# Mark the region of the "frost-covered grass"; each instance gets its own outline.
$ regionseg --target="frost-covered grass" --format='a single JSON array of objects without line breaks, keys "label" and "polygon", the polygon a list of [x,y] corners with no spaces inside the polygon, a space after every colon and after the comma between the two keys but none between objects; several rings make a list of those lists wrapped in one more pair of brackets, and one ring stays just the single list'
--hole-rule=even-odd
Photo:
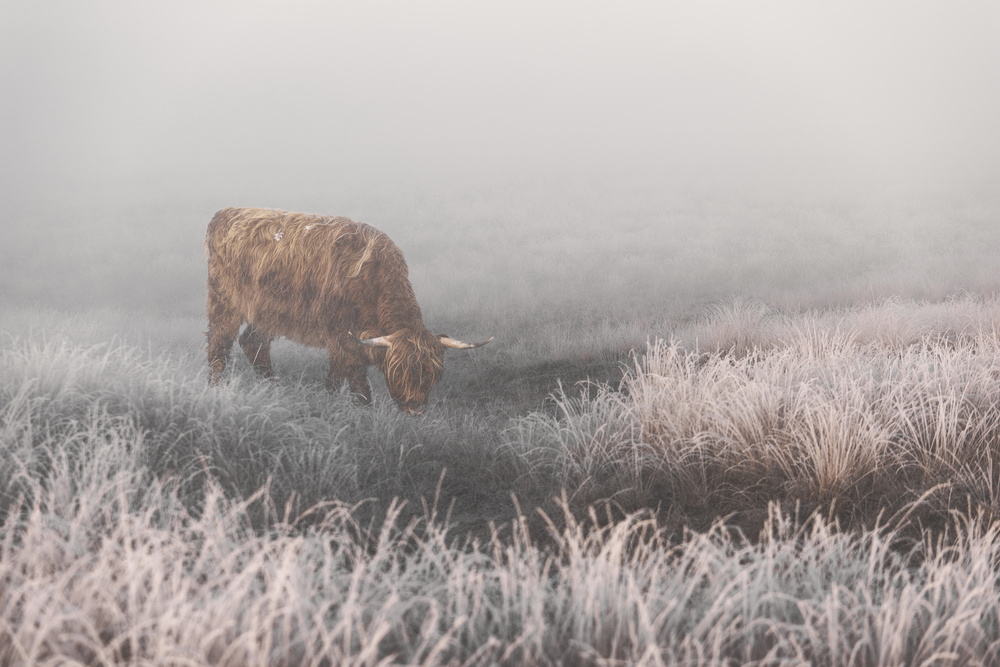
[{"label": "frost-covered grass", "polygon": [[[208,386],[200,354],[173,354],[116,342],[78,344],[57,333],[48,339],[9,339],[0,354],[0,408],[3,455],[0,459],[0,495],[5,507],[16,499],[24,478],[46,478],[54,455],[88,447],[80,443],[79,429],[110,419],[135,433],[135,445],[128,445],[140,464],[159,478],[174,480],[191,506],[198,506],[205,483],[210,479],[232,497],[248,497],[267,484],[272,502],[296,512],[330,498],[356,501],[372,497],[389,499],[398,494],[418,496],[434,485],[444,466],[439,459],[457,456],[480,461],[491,458],[497,437],[484,421],[466,417],[442,403],[437,420],[407,420],[385,396],[372,410],[360,409],[345,392],[329,395],[323,388],[323,381],[290,375],[274,383],[257,381],[250,373],[233,372],[220,387]],[[477,473],[470,468],[468,483],[475,484]]]},{"label": "frost-covered grass", "polygon": [[258,665],[293,664],[600,664],[608,661],[635,664],[896,664],[993,662],[1000,659],[1000,534],[984,517],[954,514],[945,531],[899,551],[897,535],[883,528],[844,533],[817,516],[805,526],[789,522],[772,504],[760,538],[749,542],[718,523],[707,531],[669,540],[652,513],[637,512],[608,523],[596,510],[579,520],[563,499],[563,515],[548,519],[545,540],[536,539],[523,515],[482,541],[448,532],[449,517],[433,501],[419,518],[404,522],[395,503],[380,523],[358,522],[355,509],[333,500],[310,508],[309,516],[275,513],[266,529],[254,529],[255,505],[268,504],[267,488],[246,499],[234,499],[213,481],[206,485],[198,512],[189,510],[171,477],[157,478],[142,459],[143,436],[122,420],[101,416],[65,431],[66,443],[55,447],[44,477],[23,476],[23,496],[11,504],[0,532],[0,660],[5,664],[117,664],[124,663]]},{"label": "frost-covered grass", "polygon": [[555,412],[533,414],[516,421],[517,441],[540,478],[554,474],[583,504],[611,497],[624,508],[659,507],[682,524],[703,526],[721,514],[753,533],[761,526],[768,501],[807,514],[819,509],[847,524],[872,526],[879,517],[913,515],[912,503],[920,499],[920,521],[941,521],[950,510],[974,508],[994,514],[1000,509],[1000,327],[998,302],[966,297],[935,305],[889,301],[856,309],[788,314],[751,303],[723,305],[671,340],[652,340],[618,389],[606,387],[584,394],[569,390],[557,395]]},{"label": "frost-covered grass", "polygon": [[201,510],[193,515],[178,497],[176,486],[151,479],[133,453],[138,435],[111,419],[82,428],[77,436],[89,446],[71,457],[57,457],[30,504],[16,504],[0,530],[0,660],[5,664],[196,664],[249,665],[354,664],[747,664],[853,664],[990,663],[1000,659],[1000,583],[997,576],[1000,542],[996,527],[977,517],[953,517],[946,540],[925,539],[902,553],[892,531],[878,528],[845,534],[817,516],[805,527],[788,522],[772,505],[760,539],[750,543],[717,524],[708,531],[668,540],[652,515],[636,512],[609,524],[596,513],[579,521],[568,508],[540,543],[521,517],[483,542],[458,539],[446,530],[448,519],[433,504],[416,520],[403,523],[395,505],[380,524],[359,523],[351,508],[337,502],[315,507],[309,527],[299,527],[294,516],[278,515],[267,530],[252,530],[251,505],[267,501],[263,492],[245,500],[230,499],[216,484],[208,484]]},{"label": "frost-covered grass", "polygon": [[527,414],[489,406],[489,389],[509,357],[478,355],[452,365],[430,411],[420,419],[405,418],[378,392],[373,410],[322,390],[322,357],[290,345],[276,352],[277,382],[259,381],[239,362],[219,387],[207,387],[196,321],[19,310],[5,312],[0,368],[0,661],[6,664],[147,662],[204,664],[537,663],[741,664],[749,661],[848,664],[988,663],[999,660],[997,517],[1000,443],[1000,301],[970,295],[934,304],[893,300],[837,310],[793,311],[746,301],[727,302],[654,340],[632,361],[622,386],[558,386],[558,366],[547,370],[554,396]]}]

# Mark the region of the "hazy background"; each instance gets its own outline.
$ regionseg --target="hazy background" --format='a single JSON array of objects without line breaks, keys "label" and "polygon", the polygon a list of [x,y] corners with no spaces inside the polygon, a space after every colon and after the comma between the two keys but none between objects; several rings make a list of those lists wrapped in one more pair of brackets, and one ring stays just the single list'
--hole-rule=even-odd
[{"label": "hazy background", "polygon": [[[263,206],[350,215],[388,231],[408,255],[419,297],[442,317],[474,301],[466,286],[434,291],[449,281],[466,280],[499,311],[543,309],[566,294],[641,309],[669,292],[707,299],[764,284],[757,295],[798,302],[840,280],[849,288],[818,301],[892,294],[940,296],[956,289],[991,289],[997,282],[983,273],[1000,254],[998,189],[1000,162],[1000,9],[995,2],[453,2],[66,2],[5,0],[0,7],[0,194],[8,211],[0,216],[0,289],[4,299],[64,305],[162,306],[199,314],[203,306],[203,229],[214,211],[228,205]],[[920,266],[916,290],[901,285]]]},{"label": "hazy background", "polygon": [[127,195],[137,192],[183,195],[254,191],[264,200],[278,189],[313,189],[343,178],[390,192],[399,183],[460,179],[476,182],[522,175],[567,178],[654,173],[700,187],[786,183],[790,187],[871,183],[933,185],[996,178],[1000,162],[1000,9],[995,2],[576,2],[201,2],[141,3],[120,1],[66,2],[5,0],[0,11],[0,108],[3,197],[69,190]]}]

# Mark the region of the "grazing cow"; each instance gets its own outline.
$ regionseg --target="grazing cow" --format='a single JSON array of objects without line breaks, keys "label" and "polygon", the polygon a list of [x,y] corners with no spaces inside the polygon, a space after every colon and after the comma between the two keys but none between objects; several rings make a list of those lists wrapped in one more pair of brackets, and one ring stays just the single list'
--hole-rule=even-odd
[{"label": "grazing cow", "polygon": [[371,226],[342,217],[332,217],[254,208],[227,208],[218,212],[208,225],[205,248],[208,264],[207,310],[209,325],[207,354],[212,384],[218,382],[242,323],[249,323],[238,341],[257,372],[271,378],[270,342],[281,335],[305,345],[325,348],[331,361],[326,386],[333,390],[346,380],[359,401],[369,405],[372,396],[365,369],[372,363],[383,372],[391,396],[405,413],[418,414],[442,374],[445,348],[469,349],[488,343],[469,344],[430,332],[424,325],[401,250],[385,234]]}]

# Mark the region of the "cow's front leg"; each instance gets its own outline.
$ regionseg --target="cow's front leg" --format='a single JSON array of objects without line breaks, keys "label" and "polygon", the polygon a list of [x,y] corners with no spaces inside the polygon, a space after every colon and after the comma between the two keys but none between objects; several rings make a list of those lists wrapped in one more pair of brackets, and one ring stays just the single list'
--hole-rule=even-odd
[{"label": "cow's front leg", "polygon": [[330,366],[326,382],[327,390],[334,391],[339,389],[340,385],[346,380],[352,393],[360,405],[370,405],[372,397],[370,385],[367,378],[367,363],[351,356],[340,350],[329,350]]},{"label": "cow's front leg", "polygon": [[263,377],[270,379],[274,378],[270,357],[270,351],[271,337],[266,334],[255,329],[251,322],[239,338],[239,342],[247,357],[256,372]]}]

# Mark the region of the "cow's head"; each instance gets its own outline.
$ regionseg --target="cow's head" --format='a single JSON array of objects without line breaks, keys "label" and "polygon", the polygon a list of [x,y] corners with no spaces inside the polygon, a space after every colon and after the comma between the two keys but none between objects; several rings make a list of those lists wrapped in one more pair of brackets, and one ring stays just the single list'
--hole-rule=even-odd
[{"label": "cow's head", "polygon": [[375,332],[365,332],[361,335],[371,337],[359,338],[350,334],[355,341],[369,348],[370,359],[383,371],[390,394],[404,412],[413,415],[420,414],[431,390],[443,374],[444,353],[447,348],[470,349],[484,345],[493,339],[471,345],[444,335],[436,335],[425,329],[401,329],[385,336],[371,335]]}]

